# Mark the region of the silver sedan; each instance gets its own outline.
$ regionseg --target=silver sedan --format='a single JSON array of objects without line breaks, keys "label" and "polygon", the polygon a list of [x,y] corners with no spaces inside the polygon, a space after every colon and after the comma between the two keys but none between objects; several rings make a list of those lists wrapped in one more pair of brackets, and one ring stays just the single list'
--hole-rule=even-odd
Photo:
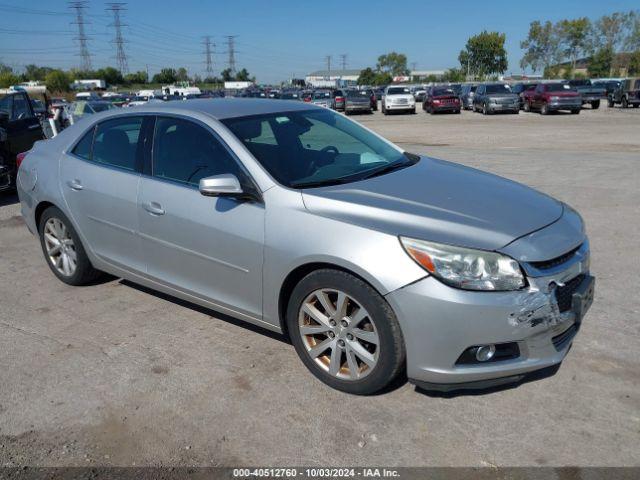
[{"label": "silver sedan", "polygon": [[589,273],[589,246],[581,217],[566,205],[525,186],[462,166],[408,153],[346,117],[325,108],[279,100],[223,99],[148,105],[89,116],[50,140],[37,143],[21,162],[17,181],[22,213],[29,229],[39,237],[45,259],[55,276],[69,285],[85,285],[106,272],[289,336],[303,362],[315,376],[334,388],[359,395],[378,392],[403,373],[420,387],[440,390],[483,387],[520,380],[529,372],[559,364],[568,351],[593,297],[594,279]]}]

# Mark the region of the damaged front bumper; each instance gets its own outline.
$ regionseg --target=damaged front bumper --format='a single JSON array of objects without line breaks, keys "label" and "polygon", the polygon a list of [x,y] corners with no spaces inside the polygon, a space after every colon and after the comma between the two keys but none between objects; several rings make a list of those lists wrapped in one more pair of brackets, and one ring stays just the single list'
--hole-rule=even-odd
[{"label": "damaged front bumper", "polygon": [[[407,375],[411,381],[425,388],[444,391],[468,388],[483,388],[520,381],[525,374],[559,364],[567,353],[584,315],[591,304],[595,280],[589,274],[588,241],[583,246],[572,259],[546,276],[528,277],[529,287],[519,291],[495,292],[481,292],[456,289],[445,285],[431,276],[390,293],[386,297],[396,313],[403,332],[407,353]],[[485,345],[507,345],[513,345],[517,354],[505,359],[483,363],[460,364],[461,355],[471,347]]]}]

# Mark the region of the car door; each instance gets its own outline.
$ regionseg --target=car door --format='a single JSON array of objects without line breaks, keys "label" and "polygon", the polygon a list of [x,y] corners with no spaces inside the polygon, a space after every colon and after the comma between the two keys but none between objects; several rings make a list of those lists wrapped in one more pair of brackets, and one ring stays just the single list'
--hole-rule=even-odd
[{"label": "car door", "polygon": [[140,240],[137,234],[138,228],[137,197],[144,150],[145,138],[143,126],[153,117],[125,115],[112,119],[108,119],[88,129],[77,144],[64,154],[61,164],[61,188],[70,213],[90,249],[103,260],[130,271],[144,272],[144,264],[140,252]]},{"label": "car door", "polygon": [[40,122],[34,113],[28,96],[24,93],[18,93],[9,96],[8,100],[10,105],[8,122],[6,126],[7,135],[8,139],[7,146],[11,161],[15,161],[15,156],[19,153],[30,150],[33,145],[36,141],[44,139],[44,135],[41,127]]},{"label": "car door", "polygon": [[139,202],[140,236],[148,273],[151,278],[170,287],[211,302],[226,309],[258,319],[262,318],[262,271],[264,240],[264,205],[260,202],[224,197],[207,197],[199,192],[198,186],[200,178],[229,173],[236,175],[245,189],[255,188],[248,174],[230,150],[208,126],[187,118],[160,115],[156,120],[150,174],[141,180]]}]

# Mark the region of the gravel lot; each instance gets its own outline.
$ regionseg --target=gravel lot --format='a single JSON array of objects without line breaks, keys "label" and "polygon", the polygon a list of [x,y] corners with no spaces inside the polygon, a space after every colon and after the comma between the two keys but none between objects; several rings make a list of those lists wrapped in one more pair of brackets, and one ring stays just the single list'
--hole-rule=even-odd
[{"label": "gravel lot", "polygon": [[422,392],[405,383],[382,395],[360,399],[329,389],[307,372],[286,340],[234,320],[115,279],[92,287],[72,288],[60,283],[47,269],[37,241],[22,224],[15,196],[0,195],[0,465],[238,465],[407,466],[640,465],[640,301],[637,293],[640,264],[640,110],[606,109],[595,110],[585,109],[580,116],[524,114],[488,116],[464,112],[460,115],[367,115],[356,119],[412,151],[467,164],[528,184],[571,204],[585,216],[592,245],[592,267],[598,281],[596,300],[569,355],[555,376],[480,395],[439,396]]}]

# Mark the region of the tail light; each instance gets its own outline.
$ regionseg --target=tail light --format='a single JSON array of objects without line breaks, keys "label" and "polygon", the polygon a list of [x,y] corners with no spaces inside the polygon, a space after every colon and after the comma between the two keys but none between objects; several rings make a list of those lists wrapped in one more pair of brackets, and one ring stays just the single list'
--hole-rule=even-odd
[{"label": "tail light", "polygon": [[344,101],[344,97],[337,96],[339,97],[335,97],[336,102],[340,102]]},{"label": "tail light", "polygon": [[16,169],[19,169],[26,156],[29,153],[27,152],[23,152],[16,155]]}]

